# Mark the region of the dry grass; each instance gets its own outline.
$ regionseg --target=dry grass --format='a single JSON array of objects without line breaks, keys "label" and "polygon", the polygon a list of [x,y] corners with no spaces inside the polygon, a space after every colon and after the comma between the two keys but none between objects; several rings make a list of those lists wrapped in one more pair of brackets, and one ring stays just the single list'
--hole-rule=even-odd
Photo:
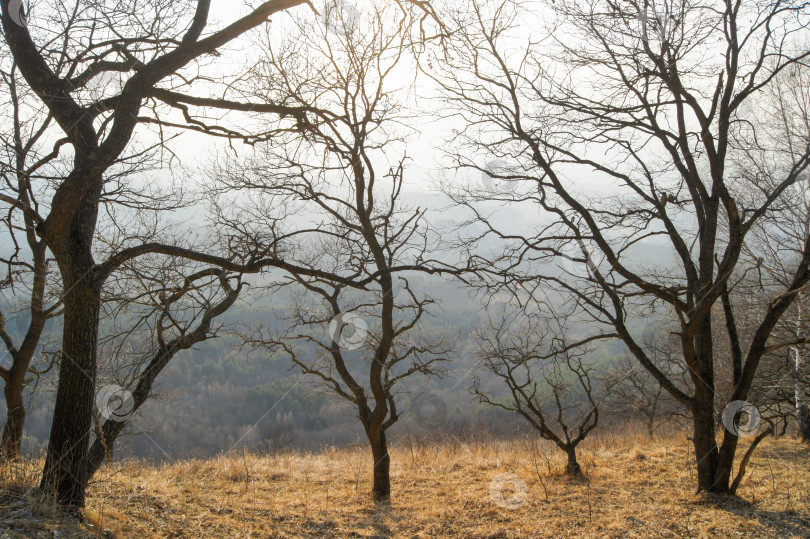
[{"label": "dry grass", "polygon": [[17,538],[40,537],[46,538],[65,537],[95,537],[99,534],[87,533],[92,529],[90,526],[81,524],[74,519],[63,514],[53,505],[44,505],[32,487],[37,484],[42,466],[42,460],[32,461],[25,460],[11,463],[0,463],[0,538]]},{"label": "dry grass", "polygon": [[[54,514],[30,523],[32,496],[14,502],[8,494],[32,483],[34,465],[0,491],[0,529],[11,526],[10,537],[36,536],[54,537],[53,530],[60,529],[62,537],[101,535],[100,529],[115,537],[406,537],[524,538],[557,537],[810,537],[810,450],[793,440],[766,441],[756,453],[737,499],[696,495],[691,448],[686,438],[663,441],[628,440],[592,442],[582,450],[581,463],[590,481],[579,483],[566,482],[560,475],[564,462],[548,445],[527,442],[432,446],[403,443],[392,451],[393,500],[390,507],[375,506],[369,499],[369,456],[364,450],[334,450],[312,455],[289,454],[274,456],[234,455],[211,460],[196,460],[156,467],[129,462],[105,469],[90,488],[85,532]],[[529,491],[524,503],[513,510],[495,504],[491,491],[492,480],[502,474],[513,474],[524,481]],[[505,501],[518,501],[508,482]]]}]

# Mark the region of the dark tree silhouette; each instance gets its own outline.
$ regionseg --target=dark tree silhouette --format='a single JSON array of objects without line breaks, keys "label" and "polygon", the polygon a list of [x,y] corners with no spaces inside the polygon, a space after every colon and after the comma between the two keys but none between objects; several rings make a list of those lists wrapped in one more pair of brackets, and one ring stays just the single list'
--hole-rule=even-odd
[{"label": "dark tree silhouette", "polygon": [[[577,447],[598,425],[601,405],[611,388],[597,379],[595,366],[587,361],[592,351],[592,344],[610,336],[601,336],[585,341],[567,340],[566,317],[505,311],[501,317],[493,320],[477,334],[480,344],[477,358],[484,371],[495,376],[501,383],[484,386],[480,377],[476,376],[470,390],[481,402],[519,414],[545,439],[554,442],[567,456],[565,475],[571,478],[583,478],[583,473],[577,459]],[[505,396],[499,396],[503,385],[508,389]]]},{"label": "dark tree silhouette", "polygon": [[284,246],[289,261],[298,267],[309,267],[314,278],[294,272],[277,286],[301,286],[305,293],[283,318],[284,330],[277,332],[262,330],[245,336],[248,343],[286,352],[297,367],[323,389],[354,405],[369,442],[373,464],[373,498],[388,501],[391,492],[388,430],[400,419],[395,390],[409,376],[441,374],[438,363],[448,349],[444,342],[419,331],[434,301],[409,286],[409,274],[455,272],[455,268],[431,258],[440,239],[426,221],[426,209],[408,206],[405,195],[407,169],[400,130],[409,121],[401,102],[407,90],[396,78],[407,77],[421,10],[376,2],[371,9],[340,18],[334,25],[323,25],[299,18],[280,42],[266,41],[267,56],[255,66],[252,93],[271,96],[278,102],[299,104],[316,112],[303,140],[294,132],[277,127],[275,135],[250,163],[229,163],[214,175],[224,178],[221,190],[227,195],[220,202],[223,228],[244,239],[231,243],[263,246],[270,237]]},{"label": "dark tree silhouette", "polygon": [[[112,457],[116,440],[132,420],[134,415],[150,396],[157,377],[177,353],[191,348],[217,335],[218,331],[215,320],[234,305],[243,287],[241,277],[230,275],[219,268],[205,268],[195,272],[182,267],[174,260],[161,269],[144,267],[144,260],[140,259],[127,275],[118,277],[116,287],[125,296],[114,303],[108,301],[110,319],[122,318],[126,320],[123,329],[106,336],[101,345],[101,355],[117,359],[113,378],[124,393],[121,403],[106,402],[98,397],[95,404],[112,408],[105,415],[101,409],[95,419],[95,438],[89,449],[86,459],[86,482],[90,480],[104,461]],[[138,283],[157,283],[145,290]]]},{"label": "dark tree silhouette", "polygon": [[[456,201],[475,211],[475,223],[486,230],[469,241],[498,238],[507,244],[503,257],[478,257],[479,267],[504,287],[554,288],[589,314],[593,321],[611,329],[662,387],[691,413],[698,490],[720,493],[734,492],[744,467],[731,477],[739,436],[727,429],[718,443],[715,408],[747,399],[762,358],[772,346],[772,332],[810,278],[810,241],[805,237],[781,289],[757,316],[750,338],[743,342],[736,328],[741,313],[727,300],[735,271],[746,263],[741,253],[754,227],[787,197],[810,163],[808,141],[797,144],[792,153],[757,136],[757,124],[746,120],[746,108],[788,68],[804,69],[810,52],[802,45],[810,19],[805,2],[769,2],[757,5],[731,0],[694,4],[671,0],[626,2],[558,0],[544,7],[555,16],[554,32],[514,39],[542,15],[521,2],[479,2],[444,17],[451,37],[432,63],[451,109],[466,120],[457,138],[456,166],[481,172],[484,160],[503,159],[509,166],[493,175],[516,188],[495,193],[466,189],[447,189]],[[657,313],[678,323],[681,347],[690,385],[684,389],[654,363],[628,327],[633,318]],[[529,233],[501,229],[477,203],[483,199],[534,206],[542,212],[544,226]],[[717,348],[713,335],[717,306],[731,346],[732,388],[725,400],[716,402]],[[744,173],[756,168],[737,166],[744,142],[757,141],[774,182],[762,183]],[[656,238],[667,243],[665,258],[638,257]]]},{"label": "dark tree silhouette", "polygon": [[[60,181],[47,205],[47,216],[22,201],[4,197],[2,201],[13,204],[35,223],[36,231],[52,253],[63,283],[63,339],[56,403],[41,487],[46,494],[55,494],[57,501],[74,511],[84,504],[87,453],[95,388],[98,329],[102,284],[118,265],[138,255],[157,250],[144,246],[114,255],[99,265],[94,255],[93,245],[106,174],[128,148],[138,124],[145,122],[161,123],[157,116],[140,115],[145,103],[162,103],[184,114],[182,124],[203,125],[189,109],[202,105],[215,108],[300,115],[300,111],[273,104],[249,104],[183,95],[178,89],[190,90],[200,79],[180,72],[198,67],[201,59],[217,54],[219,49],[265,23],[271,15],[299,4],[303,0],[277,0],[260,3],[246,15],[221,29],[208,30],[210,0],[175,2],[152,0],[146,5],[142,2],[44,2],[37,4],[37,15],[28,23],[21,17],[19,1],[2,0],[2,24],[7,45],[25,82],[58,125],[72,151],[72,163],[66,176]],[[102,76],[117,75],[120,85],[107,85],[102,95],[89,91],[95,80]],[[38,48],[34,39],[61,45]],[[163,253],[180,257],[182,252],[172,251]],[[228,136],[239,133],[224,130]]]},{"label": "dark tree silhouette", "polygon": [[[4,242],[7,237],[10,251],[0,253],[0,260],[8,270],[0,286],[4,290],[9,290],[17,305],[4,305],[0,313],[0,338],[11,363],[7,366],[0,365],[0,377],[3,381],[7,416],[4,421],[0,459],[17,459],[20,455],[26,412],[24,394],[32,365],[40,345],[48,320],[59,315],[60,301],[53,292],[54,284],[49,277],[50,264],[46,242],[35,234],[36,223],[31,213],[16,211],[16,205],[38,207],[37,195],[39,187],[32,179],[46,177],[59,152],[43,151],[42,141],[52,121],[50,117],[27,119],[21,112],[27,97],[19,85],[19,72],[12,63],[7,71],[0,70],[2,81],[2,101],[9,104],[7,120],[11,127],[10,132],[0,134],[3,150],[0,166],[3,182],[0,188],[0,196],[14,203],[4,217]],[[8,330],[8,322],[15,318],[25,321],[25,329],[17,340]],[[11,308],[16,310],[9,319]]]}]

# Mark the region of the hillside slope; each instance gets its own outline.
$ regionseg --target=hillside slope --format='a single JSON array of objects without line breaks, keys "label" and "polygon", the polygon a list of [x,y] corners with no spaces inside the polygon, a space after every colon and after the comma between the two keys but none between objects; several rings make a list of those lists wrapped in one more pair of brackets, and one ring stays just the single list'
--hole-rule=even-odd
[{"label": "hillside slope", "polygon": [[64,537],[83,536],[176,538],[229,537],[398,537],[529,538],[548,537],[810,537],[810,452],[807,447],[788,439],[764,442],[754,457],[738,498],[728,499],[694,495],[693,457],[685,437],[664,441],[604,440],[591,442],[581,453],[589,483],[569,483],[558,475],[564,463],[548,444],[536,442],[458,444],[434,446],[402,441],[392,453],[394,493],[392,507],[375,507],[369,500],[369,457],[364,450],[331,450],[318,454],[284,454],[276,456],[232,455],[210,460],[193,460],[157,467],[128,462],[104,469],[90,490],[87,523],[77,526],[54,517],[32,519],[29,505],[10,500],[10,488],[22,489],[35,482],[17,469],[15,478],[5,469],[6,490],[0,502],[0,537]]}]

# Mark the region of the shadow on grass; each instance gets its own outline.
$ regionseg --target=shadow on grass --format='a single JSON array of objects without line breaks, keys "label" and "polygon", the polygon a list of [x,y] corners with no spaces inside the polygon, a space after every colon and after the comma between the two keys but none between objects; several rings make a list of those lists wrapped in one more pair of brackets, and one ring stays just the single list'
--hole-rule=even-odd
[{"label": "shadow on grass", "polygon": [[757,522],[773,531],[775,536],[783,537],[785,536],[810,537],[810,518],[793,510],[777,511],[763,509],[748,501],[738,497],[726,497],[713,500],[720,508],[731,513]]},{"label": "shadow on grass", "polygon": [[[347,532],[342,532],[344,537],[370,539],[387,539],[393,537],[394,533],[386,522],[390,519],[398,519],[394,514],[394,510],[390,503],[382,502],[374,502],[368,509],[364,510],[365,517],[356,522],[356,530]],[[338,529],[337,523],[333,520],[324,520],[310,519],[305,526],[308,531],[317,534],[314,536],[333,537]],[[366,531],[357,531],[360,530],[366,530],[370,528],[374,531],[370,534]]]}]

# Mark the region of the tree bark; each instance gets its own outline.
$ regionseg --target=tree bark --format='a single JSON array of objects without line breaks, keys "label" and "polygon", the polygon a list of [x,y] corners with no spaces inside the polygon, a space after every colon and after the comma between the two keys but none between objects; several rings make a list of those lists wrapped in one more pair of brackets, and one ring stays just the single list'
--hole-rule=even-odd
[{"label": "tree bark", "polygon": [[716,442],[713,395],[704,384],[698,383],[695,389],[695,400],[692,412],[693,416],[693,444],[695,451],[698,485],[697,492],[705,492],[720,493],[727,492],[730,478],[730,470],[724,481],[722,477],[718,477],[718,450]]},{"label": "tree bark", "polygon": [[4,391],[5,399],[7,407],[7,416],[5,425],[3,430],[2,441],[0,448],[0,460],[14,460],[20,457],[21,446],[23,435],[23,431],[26,414],[23,396],[23,380],[15,379],[18,377],[13,377],[5,384]]},{"label": "tree bark", "polygon": [[85,465],[91,427],[97,360],[97,334],[100,304],[100,286],[94,282],[91,265],[77,268],[78,264],[72,264],[70,271],[62,271],[67,293],[64,300],[64,334],[58,386],[48,450],[40,488],[47,495],[54,495],[57,502],[74,512],[85,505]]},{"label": "tree bark", "polygon": [[584,474],[577,460],[575,445],[572,447],[566,447],[565,450],[567,457],[567,462],[565,470],[565,475],[570,478],[575,479],[579,479],[584,478]]},{"label": "tree bark", "polygon": [[373,483],[372,494],[375,501],[385,502],[390,501],[391,484],[390,483],[390,456],[388,450],[385,432],[380,430],[379,432],[373,432],[369,435],[369,439],[372,450],[373,462]]},{"label": "tree bark", "polygon": [[719,449],[716,468],[714,473],[715,477],[715,488],[710,492],[723,493],[729,493],[733,494],[733,490],[731,486],[734,461],[739,440],[736,434],[725,431],[722,443]]}]

